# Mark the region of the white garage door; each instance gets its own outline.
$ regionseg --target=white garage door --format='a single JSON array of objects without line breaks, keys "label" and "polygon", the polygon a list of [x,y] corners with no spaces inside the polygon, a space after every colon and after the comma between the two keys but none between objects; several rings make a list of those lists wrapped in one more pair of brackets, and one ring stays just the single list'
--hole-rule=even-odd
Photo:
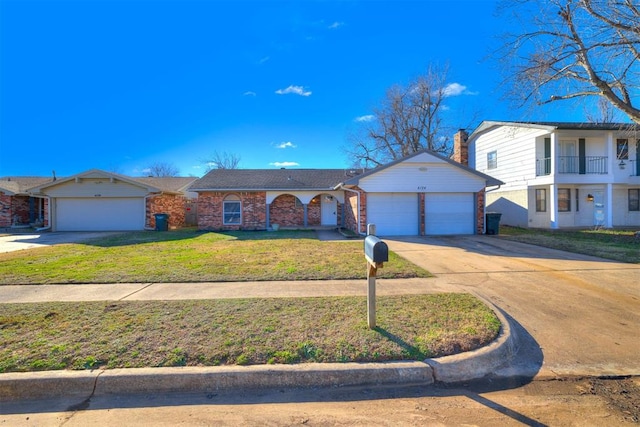
[{"label": "white garage door", "polygon": [[415,193],[373,193],[367,195],[367,223],[372,223],[376,225],[376,234],[380,236],[407,235],[418,235],[418,199]]},{"label": "white garage door", "polygon": [[58,198],[56,202],[56,231],[110,231],[143,230],[145,219],[144,198]]},{"label": "white garage door", "polygon": [[475,230],[475,206],[473,193],[427,193],[425,199],[425,231],[427,235],[443,235],[466,234],[474,234]]}]

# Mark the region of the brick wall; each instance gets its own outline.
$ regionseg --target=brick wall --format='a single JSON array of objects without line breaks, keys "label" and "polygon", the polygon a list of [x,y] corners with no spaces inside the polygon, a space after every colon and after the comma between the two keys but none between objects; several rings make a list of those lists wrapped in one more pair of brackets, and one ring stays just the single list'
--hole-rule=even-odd
[{"label": "brick wall", "polygon": [[12,226],[12,216],[11,201],[12,197],[1,192],[0,193],[0,228],[6,228]]},{"label": "brick wall", "polygon": [[12,218],[16,218],[18,225],[30,224],[30,220],[29,211],[30,213],[29,197],[27,196],[12,196]]},{"label": "brick wall", "polygon": [[454,150],[452,158],[453,160],[466,166],[468,166],[468,133],[464,130],[460,129],[454,136]]},{"label": "brick wall", "polygon": [[[266,229],[266,192],[244,192],[240,193],[220,192],[204,192],[199,194],[198,199],[198,228],[202,230],[262,230]],[[229,195],[234,195],[240,198],[242,206],[242,225],[223,225],[223,204],[224,198]]]},{"label": "brick wall", "polygon": [[163,194],[147,198],[146,205],[146,227],[155,228],[156,224],[155,218],[155,214],[164,213],[169,215],[168,224],[170,228],[179,228],[185,225],[186,202],[187,198],[180,195],[173,195]]},{"label": "brick wall", "polygon": [[357,203],[357,195],[351,191],[345,191],[344,216],[344,227],[357,233],[366,233],[366,193],[357,187],[353,188],[360,193],[360,204],[361,226],[359,231],[358,226],[357,212],[358,208]]},{"label": "brick wall", "polygon": [[304,209],[302,205],[294,195],[283,194],[274,199],[269,208],[270,224],[277,224],[282,227],[302,227],[304,224]]},{"label": "brick wall", "polygon": [[[10,196],[0,192],[0,228],[7,228],[16,224],[23,225],[30,224],[30,196]],[[35,219],[41,216],[44,222],[44,226],[48,226],[48,199],[45,198],[41,199],[34,198]],[[39,203],[43,205],[43,213],[38,212]]]},{"label": "brick wall", "polygon": [[477,193],[476,194],[477,218],[476,230],[476,234],[484,234],[485,216],[485,191],[484,189]]}]

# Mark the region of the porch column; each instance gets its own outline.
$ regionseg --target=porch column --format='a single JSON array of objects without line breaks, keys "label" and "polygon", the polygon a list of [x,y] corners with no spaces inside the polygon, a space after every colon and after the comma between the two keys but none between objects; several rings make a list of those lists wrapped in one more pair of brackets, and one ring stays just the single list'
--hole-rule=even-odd
[{"label": "porch column", "polygon": [[303,204],[304,216],[304,228],[307,228],[308,224],[308,204]]},{"label": "porch column", "polygon": [[266,207],[266,229],[268,230],[270,227],[270,204],[267,204]]},{"label": "porch column", "polygon": [[606,186],[605,207],[605,225],[604,223],[605,228],[613,228],[613,184],[609,182]]},{"label": "porch column", "polygon": [[549,188],[549,203],[550,213],[549,211],[550,217],[550,229],[559,229],[558,218],[558,209],[557,202],[558,198],[557,193],[557,185],[551,184]]},{"label": "porch column", "polygon": [[551,162],[550,169],[550,175],[554,177],[557,173],[557,165],[558,159],[556,155],[557,151],[557,144],[558,144],[556,132],[552,132],[550,136],[550,164]]}]

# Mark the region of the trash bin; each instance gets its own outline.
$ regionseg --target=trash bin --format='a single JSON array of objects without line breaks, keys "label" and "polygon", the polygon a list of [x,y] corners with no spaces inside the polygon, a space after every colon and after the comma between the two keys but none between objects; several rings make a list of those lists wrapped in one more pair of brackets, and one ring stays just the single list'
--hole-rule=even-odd
[{"label": "trash bin", "polygon": [[499,234],[499,228],[501,216],[501,213],[489,212],[491,213],[486,213],[486,235],[495,235]]},{"label": "trash bin", "polygon": [[154,214],[155,218],[155,231],[168,231],[168,221],[169,215],[164,213]]}]

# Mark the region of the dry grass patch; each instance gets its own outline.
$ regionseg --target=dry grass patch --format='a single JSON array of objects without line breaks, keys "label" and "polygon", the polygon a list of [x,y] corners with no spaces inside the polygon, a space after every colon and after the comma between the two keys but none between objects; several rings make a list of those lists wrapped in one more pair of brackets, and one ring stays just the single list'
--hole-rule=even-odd
[{"label": "dry grass patch", "polygon": [[378,328],[370,331],[366,322],[366,297],[251,299],[194,301],[114,302],[3,304],[0,316],[0,372],[69,369],[172,366],[205,366],[239,364],[327,362],[366,362],[396,360],[421,360],[475,349],[492,341],[499,333],[500,323],[493,312],[476,298],[467,294],[437,294],[433,295],[383,296],[378,298]]}]

